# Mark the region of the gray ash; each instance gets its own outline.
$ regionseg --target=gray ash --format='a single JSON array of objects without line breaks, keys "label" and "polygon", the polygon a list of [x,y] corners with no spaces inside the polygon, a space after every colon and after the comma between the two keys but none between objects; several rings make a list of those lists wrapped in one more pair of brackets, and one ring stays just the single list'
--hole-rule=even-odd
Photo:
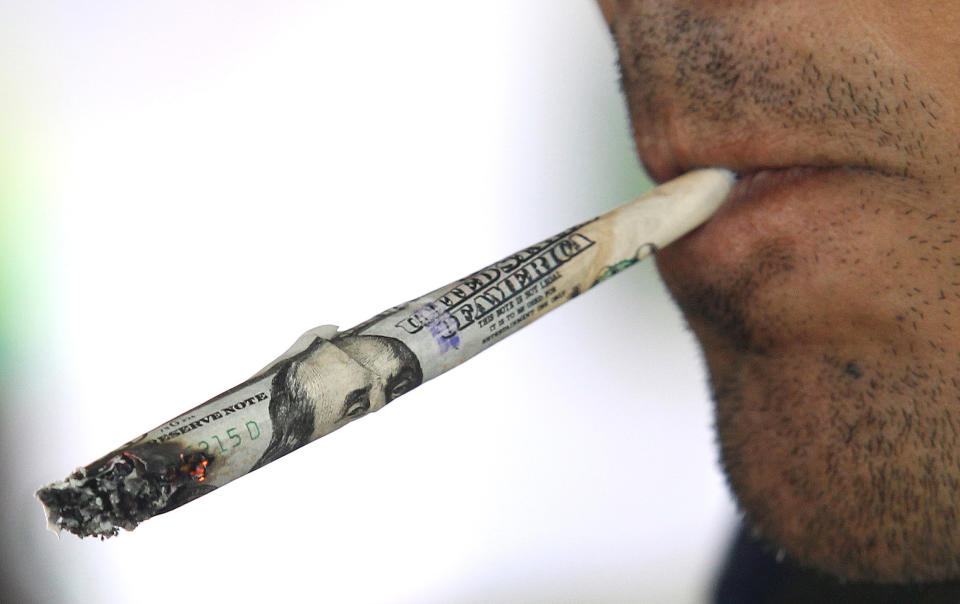
[{"label": "gray ash", "polygon": [[120,527],[131,531],[142,521],[178,506],[184,499],[182,490],[204,480],[210,457],[196,452],[186,452],[178,447],[150,444],[112,453],[88,466],[77,470],[66,479],[52,484],[39,490],[36,494],[44,506],[51,526],[69,531],[81,537],[97,536],[103,539],[117,535]]}]

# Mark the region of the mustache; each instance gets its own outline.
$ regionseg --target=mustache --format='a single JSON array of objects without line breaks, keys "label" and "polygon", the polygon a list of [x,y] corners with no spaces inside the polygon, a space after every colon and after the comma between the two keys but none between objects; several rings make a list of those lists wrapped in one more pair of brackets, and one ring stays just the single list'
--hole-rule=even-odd
[{"label": "mustache", "polygon": [[638,136],[675,136],[686,131],[743,140],[763,135],[771,145],[787,144],[782,138],[799,137],[822,144],[829,163],[877,169],[885,174],[923,179],[923,163],[937,159],[937,123],[943,107],[935,94],[917,89],[905,64],[869,39],[841,42],[811,25],[809,30],[785,29],[765,3],[738,11],[712,7],[663,7],[647,3],[612,27],[620,48],[621,86],[627,96]]}]

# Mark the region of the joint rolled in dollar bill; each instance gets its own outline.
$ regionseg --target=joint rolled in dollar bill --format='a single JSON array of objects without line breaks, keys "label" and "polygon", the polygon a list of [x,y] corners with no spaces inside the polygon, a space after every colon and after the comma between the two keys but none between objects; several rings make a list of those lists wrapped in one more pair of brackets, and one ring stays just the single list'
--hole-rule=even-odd
[{"label": "joint rolled in dollar bill", "polygon": [[285,353],[252,378],[131,441],[67,477],[37,491],[52,529],[84,536],[114,537],[120,528],[131,530],[144,520],[177,507],[250,472],[384,405],[466,360],[567,301],[668,244],[707,220],[722,203],[735,179],[727,170],[712,169],[693,171],[659,187],[640,198],[515,253],[456,282],[388,310],[345,332],[329,325],[308,331]]}]

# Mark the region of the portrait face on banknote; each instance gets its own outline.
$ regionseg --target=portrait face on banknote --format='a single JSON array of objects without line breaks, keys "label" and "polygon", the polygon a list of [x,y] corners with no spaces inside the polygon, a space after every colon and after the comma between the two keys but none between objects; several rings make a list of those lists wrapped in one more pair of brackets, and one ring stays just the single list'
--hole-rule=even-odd
[{"label": "portrait face on banknote", "polygon": [[262,466],[292,451],[301,446],[383,406],[422,383],[422,372],[417,356],[402,342],[394,338],[374,335],[346,335],[330,340],[318,338],[303,351],[281,364],[272,382],[272,392],[269,412],[272,425],[271,442],[255,466]]}]

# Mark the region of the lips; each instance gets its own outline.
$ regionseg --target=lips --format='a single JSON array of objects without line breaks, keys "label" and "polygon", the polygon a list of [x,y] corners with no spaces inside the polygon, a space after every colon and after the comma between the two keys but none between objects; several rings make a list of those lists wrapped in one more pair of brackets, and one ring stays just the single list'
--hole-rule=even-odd
[{"label": "lips", "polygon": [[738,174],[738,180],[725,201],[725,205],[738,205],[772,196],[792,188],[802,186],[804,182],[818,178],[838,169],[812,166],[796,166],[787,168],[764,169]]},{"label": "lips", "polygon": [[[799,199],[808,199],[806,193],[815,189],[821,191],[828,182],[839,184],[833,177],[840,173],[864,171],[863,167],[850,168],[846,163],[828,159],[807,145],[792,151],[786,148],[782,140],[765,143],[758,139],[725,140],[721,137],[697,137],[705,142],[699,145],[687,136],[638,136],[638,146],[644,167],[655,182],[662,183],[693,169],[708,167],[722,167],[737,173],[738,180],[718,212],[705,226],[717,221],[724,224],[695,230],[689,237],[704,238],[703,230],[714,232],[712,237],[754,239],[763,236],[763,231],[756,228],[776,221],[775,214],[787,215],[793,212]],[[676,135],[687,129],[676,123],[665,129]],[[709,247],[726,246],[734,242],[721,240]]]},{"label": "lips", "polygon": [[655,181],[668,180],[697,167],[723,167],[736,172],[738,179],[727,198],[712,219],[656,254],[658,267],[671,289],[701,286],[710,283],[720,274],[738,274],[744,262],[758,251],[802,236],[801,232],[819,220],[819,212],[850,196],[872,169],[855,167],[813,156],[810,150],[790,154],[781,143],[761,144],[756,139],[745,145],[720,141],[718,136],[711,146],[682,145],[663,138],[642,150],[643,164]]},{"label": "lips", "polygon": [[[783,148],[782,142],[765,143],[759,140],[737,141],[726,141],[718,137],[712,140],[708,137],[701,141],[687,141],[674,138],[656,138],[645,136],[637,141],[642,163],[652,181],[661,184],[693,169],[714,167],[725,168],[736,173],[741,180],[748,179],[757,184],[766,182],[768,176],[785,177],[796,177],[798,170],[823,170],[844,167],[850,163],[829,158],[809,148],[792,150]],[[765,175],[759,179],[754,179],[754,175]]]}]

